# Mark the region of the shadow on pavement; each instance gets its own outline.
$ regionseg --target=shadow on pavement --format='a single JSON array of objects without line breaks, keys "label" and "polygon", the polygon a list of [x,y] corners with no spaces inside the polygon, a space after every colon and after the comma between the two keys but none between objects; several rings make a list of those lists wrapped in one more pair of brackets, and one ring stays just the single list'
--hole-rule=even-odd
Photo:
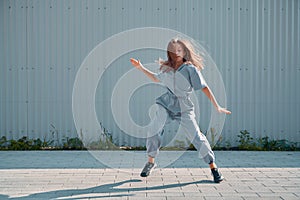
[{"label": "shadow on pavement", "polygon": [[[164,185],[158,186],[143,187],[123,188],[115,188],[123,184],[128,183],[139,182],[143,181],[139,179],[134,179],[132,180],[128,180],[115,183],[102,185],[94,187],[83,189],[75,189],[57,190],[46,192],[31,194],[27,196],[19,197],[8,197],[10,196],[0,194],[0,200],[12,200],[45,199],[54,199],[58,198],[69,199],[74,199],[74,196],[83,195],[87,195],[80,197],[76,197],[76,199],[97,198],[118,197],[129,196],[133,196],[135,195],[128,192],[146,191],[167,189],[181,187],[193,184],[214,184],[213,181],[208,180],[204,180],[191,182],[171,184]],[[100,193],[106,194],[102,196],[89,196],[95,194],[99,194]],[[123,193],[121,194],[114,194],[112,193]]]}]

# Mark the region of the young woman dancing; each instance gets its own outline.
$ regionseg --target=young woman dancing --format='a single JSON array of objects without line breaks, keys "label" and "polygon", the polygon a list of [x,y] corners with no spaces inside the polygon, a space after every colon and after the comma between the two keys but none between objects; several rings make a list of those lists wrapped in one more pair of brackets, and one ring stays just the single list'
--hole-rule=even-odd
[{"label": "young woman dancing", "polygon": [[186,134],[199,153],[199,155],[210,167],[213,176],[214,182],[218,183],[222,181],[223,177],[219,171],[215,162],[215,157],[207,138],[201,132],[196,121],[194,109],[194,106],[190,98],[192,90],[202,90],[212,103],[219,113],[232,114],[229,110],[221,107],[216,100],[212,92],[205,81],[200,71],[203,69],[203,64],[202,57],[196,53],[193,46],[190,41],[182,39],[172,39],[169,43],[167,49],[167,61],[159,61],[160,65],[160,73],[157,74],[152,72],[144,67],[139,60],[131,58],[130,60],[133,66],[140,70],[154,82],[161,82],[167,87],[168,91],[157,99],[156,102],[158,109],[154,118],[150,123],[146,145],[148,158],[148,161],[143,169],[141,173],[141,177],[147,177],[155,166],[155,158],[158,154],[161,143],[163,129],[168,120],[177,120],[186,132]]}]

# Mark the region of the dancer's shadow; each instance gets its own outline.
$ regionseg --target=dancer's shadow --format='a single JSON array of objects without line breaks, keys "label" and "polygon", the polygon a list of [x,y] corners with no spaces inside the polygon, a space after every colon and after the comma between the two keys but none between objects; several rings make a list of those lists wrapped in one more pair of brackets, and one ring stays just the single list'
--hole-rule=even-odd
[{"label": "dancer's shadow", "polygon": [[[59,198],[70,199],[74,199],[74,196],[81,195],[87,195],[84,197],[76,197],[76,199],[97,198],[117,197],[128,196],[134,196],[134,194],[128,194],[128,192],[145,191],[157,190],[173,188],[179,187],[183,187],[192,184],[199,184],[204,183],[209,184],[214,182],[206,180],[182,183],[177,183],[165,185],[158,186],[125,188],[115,188],[123,184],[127,183],[140,182],[143,180],[135,179],[132,180],[127,180],[116,183],[102,185],[94,187],[83,189],[74,189],[58,190],[46,192],[32,194],[27,196],[19,197],[8,197],[10,196],[0,194],[0,199],[7,200],[18,200],[39,199],[54,199]],[[103,196],[91,196],[91,194],[100,194],[98,193],[110,194]],[[112,194],[114,193],[122,193],[120,194]]]}]

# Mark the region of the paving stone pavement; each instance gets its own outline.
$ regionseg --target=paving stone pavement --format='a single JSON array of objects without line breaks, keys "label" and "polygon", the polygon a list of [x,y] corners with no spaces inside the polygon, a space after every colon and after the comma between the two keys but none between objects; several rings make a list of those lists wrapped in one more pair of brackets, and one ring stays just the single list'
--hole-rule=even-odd
[{"label": "paving stone pavement", "polygon": [[[98,152],[98,157],[92,156],[91,152],[84,151],[0,151],[0,200],[6,200],[11,199],[15,200],[76,199],[110,199],[139,200],[146,199],[157,200],[206,199],[228,199],[232,200],[239,199],[288,199],[300,199],[300,152],[257,152],[235,151],[215,151],[218,165],[226,180],[219,184],[213,183],[211,175],[207,165],[197,158],[197,152],[193,151],[182,152],[170,151],[162,151],[157,160],[158,166],[149,177],[143,178],[138,175],[146,160],[144,151],[134,152],[129,156],[122,151],[108,151]],[[170,163],[164,167],[160,167],[161,162],[165,164],[167,159]],[[177,155],[182,155],[174,161],[169,159]]]}]

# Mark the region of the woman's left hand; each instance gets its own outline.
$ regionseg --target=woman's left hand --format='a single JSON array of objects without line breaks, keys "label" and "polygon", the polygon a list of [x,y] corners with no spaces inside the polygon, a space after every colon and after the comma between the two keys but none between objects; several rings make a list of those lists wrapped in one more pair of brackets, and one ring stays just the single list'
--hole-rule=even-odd
[{"label": "woman's left hand", "polygon": [[231,114],[231,111],[227,110],[226,108],[218,107],[217,110],[219,113]]}]

